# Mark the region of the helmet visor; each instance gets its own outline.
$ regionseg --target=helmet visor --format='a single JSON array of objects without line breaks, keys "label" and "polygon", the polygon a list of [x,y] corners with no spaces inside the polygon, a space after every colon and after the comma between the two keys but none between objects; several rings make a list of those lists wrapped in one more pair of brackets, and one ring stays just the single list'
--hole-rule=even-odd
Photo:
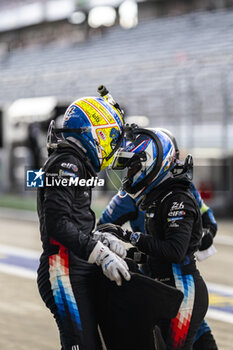
[{"label": "helmet visor", "polygon": [[118,151],[115,157],[112,165],[112,169],[117,170],[122,170],[126,168],[128,168],[129,169],[127,170],[132,172],[133,167],[135,170],[136,168],[136,172],[140,170],[142,167],[142,161],[144,161],[144,163],[147,159],[146,153],[144,152],[139,153],[141,154],[137,154],[132,152],[122,151]]},{"label": "helmet visor", "polygon": [[112,169],[117,170],[122,170],[126,168],[129,164],[131,159],[133,158],[134,154],[135,153],[124,151],[119,150],[116,154],[114,158],[113,162],[111,166]]}]

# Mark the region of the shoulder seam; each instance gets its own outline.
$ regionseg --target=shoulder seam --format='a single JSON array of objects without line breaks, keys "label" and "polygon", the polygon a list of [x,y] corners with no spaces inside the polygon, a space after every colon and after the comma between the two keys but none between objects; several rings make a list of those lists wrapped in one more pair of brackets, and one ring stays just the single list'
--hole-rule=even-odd
[{"label": "shoulder seam", "polygon": [[171,191],[165,195],[161,200],[160,202],[162,203],[165,199],[173,193],[173,191]]}]

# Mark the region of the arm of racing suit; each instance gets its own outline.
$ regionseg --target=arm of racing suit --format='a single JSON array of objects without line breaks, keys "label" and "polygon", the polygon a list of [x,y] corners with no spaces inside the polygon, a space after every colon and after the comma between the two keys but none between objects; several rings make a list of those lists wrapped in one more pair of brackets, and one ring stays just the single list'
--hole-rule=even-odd
[{"label": "arm of racing suit", "polygon": [[[96,241],[90,236],[82,232],[74,221],[71,215],[76,198],[79,192],[75,186],[55,186],[53,187],[45,187],[44,191],[43,212],[46,230],[49,238],[53,238],[60,243],[75,253],[80,258],[87,260],[90,254],[96,245]],[[47,173],[59,173],[60,179],[68,179],[72,177],[84,178],[82,170],[83,164],[77,164],[77,160],[73,156],[67,157],[67,156],[63,159],[61,158],[47,170]],[[76,170],[64,168],[61,164],[65,162],[78,165]]]},{"label": "arm of racing suit", "polygon": [[124,224],[125,224],[128,220],[133,231],[145,232],[144,223],[145,216],[145,212],[140,211],[136,204],[135,200],[128,195],[125,191],[119,191],[111,200],[102,214],[99,220],[98,225],[107,223],[111,223],[122,226]]},{"label": "arm of racing suit", "polygon": [[124,191],[120,191],[114,196],[113,196],[111,200],[102,214],[99,220],[98,224],[111,223],[116,224],[121,226],[129,220],[133,220],[137,218],[137,213],[138,209],[134,200]]},{"label": "arm of racing suit", "polygon": [[197,214],[193,201],[189,197],[181,193],[171,195],[168,199],[163,202],[162,217],[162,225],[161,230],[164,235],[164,240],[160,239],[155,235],[140,235],[136,245],[140,251],[152,256],[155,256],[167,262],[180,263],[184,258],[188,250],[189,246],[194,222]]},{"label": "arm of racing suit", "polygon": [[212,235],[214,238],[217,232],[217,223],[214,216],[213,212],[205,203],[201,197],[201,196],[194,184],[192,182],[190,190],[197,202],[201,212],[202,218],[202,224],[204,229],[208,229]]}]

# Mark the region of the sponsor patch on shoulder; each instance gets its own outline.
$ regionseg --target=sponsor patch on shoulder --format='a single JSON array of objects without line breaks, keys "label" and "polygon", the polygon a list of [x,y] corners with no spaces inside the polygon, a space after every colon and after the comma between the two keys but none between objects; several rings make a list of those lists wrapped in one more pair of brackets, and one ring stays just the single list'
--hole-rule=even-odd
[{"label": "sponsor patch on shoulder", "polygon": [[69,169],[71,169],[75,172],[79,171],[78,170],[78,168],[75,164],[69,163],[63,163],[62,162],[61,167]]},{"label": "sponsor patch on shoulder", "polygon": [[77,175],[71,172],[64,170],[60,169],[59,172],[59,177],[73,177],[73,178],[77,177]]}]

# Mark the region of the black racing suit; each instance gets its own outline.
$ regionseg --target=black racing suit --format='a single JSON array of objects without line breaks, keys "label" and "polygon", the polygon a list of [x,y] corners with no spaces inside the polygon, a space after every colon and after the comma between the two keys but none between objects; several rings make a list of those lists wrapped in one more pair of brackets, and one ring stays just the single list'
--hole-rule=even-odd
[{"label": "black racing suit", "polygon": [[[57,185],[53,187],[40,188],[38,192],[38,211],[43,252],[40,259],[40,265],[38,271],[38,286],[42,299],[53,314],[59,328],[62,350],[98,350],[102,348],[97,326],[100,325],[102,333],[109,350],[148,350],[155,349],[154,344],[153,328],[158,318],[163,317],[170,318],[177,314],[183,296],[181,292],[139,274],[131,272],[131,280],[127,282],[123,280],[121,288],[106,278],[103,274],[101,268],[87,262],[88,258],[96,243],[93,239],[91,233],[95,224],[95,217],[90,207],[91,201],[91,189],[79,186],[65,187]],[[67,143],[63,143],[57,150],[52,153],[44,167],[50,184],[51,176],[59,174],[58,180],[76,177],[87,179],[95,174],[88,160],[80,149],[75,148]],[[141,321],[134,324],[138,314]]]},{"label": "black racing suit", "polygon": [[[90,235],[95,225],[95,216],[90,207],[91,199],[91,188],[76,186],[66,186],[55,185],[55,186],[40,188],[38,192],[38,211],[43,252],[40,259],[40,265],[38,271],[38,286],[42,299],[53,314],[59,327],[62,349],[68,350],[85,349],[91,350],[102,349],[97,329],[96,310],[96,303],[93,291],[95,287],[97,266],[87,263],[88,258],[96,243]],[[86,179],[96,175],[84,153],[74,146],[65,143],[50,155],[44,167],[48,178],[48,182],[51,183],[52,176],[58,174],[57,179],[81,178]]]},{"label": "black racing suit", "polygon": [[175,286],[184,292],[184,299],[177,315],[174,319],[161,321],[160,325],[163,336],[166,341],[167,349],[172,350],[190,350],[192,346],[197,331],[206,313],[208,306],[208,294],[206,286],[196,267],[194,253],[198,248],[202,235],[201,216],[200,211],[194,198],[188,189],[190,184],[187,178],[184,177],[180,179],[170,179],[166,181],[147,195],[141,205],[141,209],[146,210],[146,231],[149,235],[141,235],[139,240],[136,245],[140,251],[146,253],[149,257],[149,265],[151,273],[151,277],[169,285]]}]

